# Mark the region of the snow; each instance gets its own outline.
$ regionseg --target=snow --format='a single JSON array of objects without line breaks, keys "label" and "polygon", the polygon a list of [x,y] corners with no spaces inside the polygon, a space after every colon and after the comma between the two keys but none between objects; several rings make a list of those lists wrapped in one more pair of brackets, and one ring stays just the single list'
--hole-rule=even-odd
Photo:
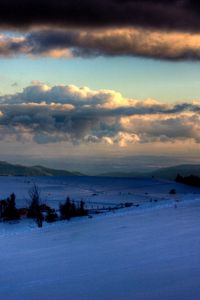
[{"label": "snow", "polygon": [[[7,300],[121,300],[187,300],[200,300],[200,197],[197,190],[185,186],[163,181],[135,179],[118,180],[110,179],[86,179],[80,178],[68,182],[68,190],[75,192],[75,185],[78,190],[76,198],[80,190],[85,192],[85,198],[94,199],[90,195],[93,190],[104,193],[97,196],[103,201],[107,201],[107,196],[111,195],[114,201],[121,201],[121,195],[126,200],[132,196],[141,203],[140,208],[133,207],[95,216],[91,219],[85,217],[45,225],[40,229],[32,222],[28,220],[23,220],[16,224],[0,223],[0,300]],[[66,185],[65,179],[38,179],[37,180],[41,187],[47,188],[61,197]],[[5,183],[10,181],[14,183],[19,197],[24,195],[26,187],[30,184],[24,183],[24,178],[2,178]],[[159,201],[155,203],[144,201],[147,197],[156,197]],[[171,188],[175,188],[178,192],[173,198],[168,193]],[[173,206],[177,202],[177,209]],[[63,190],[58,188],[63,186]]]},{"label": "snow", "polygon": [[[13,192],[16,194],[18,207],[26,206],[30,201],[28,193],[29,189],[35,184],[40,188],[42,201],[51,205],[57,209],[59,203],[65,200],[67,196],[78,202],[82,199],[88,203],[93,203],[116,204],[128,202],[138,203],[153,200],[165,200],[170,198],[173,199],[175,198],[180,199],[196,194],[200,194],[200,189],[187,186],[166,180],[137,178],[116,178],[94,177],[69,177],[22,177],[24,176],[16,177],[8,177],[0,176],[0,198],[6,198]],[[177,195],[173,195],[169,197],[169,191],[174,188],[177,190]]]}]

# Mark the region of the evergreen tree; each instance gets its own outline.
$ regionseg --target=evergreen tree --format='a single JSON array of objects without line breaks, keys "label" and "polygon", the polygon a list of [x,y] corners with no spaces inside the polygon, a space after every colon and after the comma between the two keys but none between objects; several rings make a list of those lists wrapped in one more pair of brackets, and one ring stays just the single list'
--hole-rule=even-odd
[{"label": "evergreen tree", "polygon": [[19,213],[16,207],[16,197],[14,193],[12,193],[8,199],[6,201],[6,207],[4,213],[4,220],[8,221],[13,220],[19,220],[20,218]]},{"label": "evergreen tree", "polygon": [[83,200],[81,200],[80,203],[80,208],[79,213],[80,211],[80,216],[85,216],[89,213],[88,212],[85,208],[85,204]]},{"label": "evergreen tree", "polygon": [[73,200],[72,203],[70,199],[68,196],[64,204],[60,204],[60,216],[61,220],[67,219],[68,220],[72,217],[82,216],[86,216],[88,213],[87,209],[86,211],[84,206],[85,204],[81,199],[79,207],[76,206]]},{"label": "evergreen tree", "polygon": [[72,216],[72,204],[69,197],[68,196],[64,204],[60,204],[60,216],[62,220],[66,219],[69,220]]},{"label": "evergreen tree", "polygon": [[0,219],[3,219],[5,217],[5,213],[7,206],[7,201],[5,200],[0,200]]}]

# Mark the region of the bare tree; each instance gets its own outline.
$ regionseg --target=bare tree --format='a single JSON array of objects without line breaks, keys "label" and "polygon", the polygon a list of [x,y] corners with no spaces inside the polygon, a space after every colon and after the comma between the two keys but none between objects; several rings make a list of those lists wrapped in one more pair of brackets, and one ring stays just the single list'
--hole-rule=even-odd
[{"label": "bare tree", "polygon": [[31,200],[30,207],[29,205],[28,212],[28,217],[31,218],[35,219],[38,225],[38,227],[42,227],[43,216],[41,210],[41,202],[40,191],[37,185],[34,184],[30,189],[29,192],[29,196]]}]

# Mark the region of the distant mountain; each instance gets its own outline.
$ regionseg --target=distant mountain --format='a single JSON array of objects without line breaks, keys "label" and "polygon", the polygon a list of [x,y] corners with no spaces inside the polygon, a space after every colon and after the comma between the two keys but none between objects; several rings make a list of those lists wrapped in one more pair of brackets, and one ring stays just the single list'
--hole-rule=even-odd
[{"label": "distant mountain", "polygon": [[199,176],[200,178],[200,165],[186,164],[183,165],[179,165],[170,167],[162,168],[152,171],[143,172],[139,172],[135,171],[127,173],[125,172],[113,172],[101,174],[98,176],[109,177],[153,177],[165,179],[174,180],[179,173],[182,176],[188,176],[192,175]]},{"label": "distant mountain", "polygon": [[16,164],[12,164],[2,161],[0,161],[0,176],[78,176],[82,175],[81,173],[77,172],[72,172],[64,170],[60,170],[48,168],[41,166],[33,166],[29,167],[21,165]]},{"label": "distant mountain", "polygon": [[[200,165],[185,164],[183,165],[179,165],[170,167],[162,168],[151,171],[143,172],[144,171],[122,172],[110,172],[97,175],[97,176],[108,177],[152,177],[165,179],[174,180],[179,173],[183,177],[193,175],[200,177]],[[38,165],[39,166],[33,166],[29,167],[21,165],[15,164],[11,164],[0,160],[0,176],[83,176],[84,174],[77,172],[72,172],[65,170],[61,170],[53,169]]]},{"label": "distant mountain", "polygon": [[117,171],[119,172],[111,172],[103,173],[96,176],[107,177],[146,177],[144,176],[148,177],[152,175],[148,172],[136,172],[138,171],[132,172],[121,172]]}]

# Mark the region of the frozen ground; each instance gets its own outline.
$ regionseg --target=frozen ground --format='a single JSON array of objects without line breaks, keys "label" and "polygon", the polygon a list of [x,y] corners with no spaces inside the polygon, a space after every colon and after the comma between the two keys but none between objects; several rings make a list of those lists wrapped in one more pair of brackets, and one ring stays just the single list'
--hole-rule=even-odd
[{"label": "frozen ground", "polygon": [[[191,198],[191,195],[200,194],[200,189],[186,186],[169,181],[156,179],[130,178],[116,178],[94,177],[8,177],[0,176],[0,199],[6,198],[13,192],[15,192],[17,199],[17,207],[26,206],[30,200],[28,194],[29,189],[35,184],[40,188],[42,201],[50,204],[55,207],[58,207],[59,202],[64,201],[68,195],[74,200],[80,201],[82,199],[88,203],[106,203],[104,204],[129,202],[138,203],[159,200],[174,199]],[[169,191],[174,188],[178,191],[176,195],[169,196]]]},{"label": "frozen ground", "polygon": [[[103,191],[105,195],[111,194],[120,197],[119,192],[129,197],[130,192],[137,198],[148,192],[155,197],[164,197],[165,200],[142,205],[138,208],[124,209],[87,219],[87,217],[74,219],[69,222],[59,222],[45,226],[39,230],[34,223],[24,220],[17,224],[0,223],[0,300],[7,300],[144,300],[200,300],[200,197],[197,193],[193,195],[193,189],[172,183],[156,181],[156,185],[152,185],[153,181],[134,180],[130,181],[119,181],[115,184],[108,180],[108,186],[104,181],[101,185],[94,181],[91,186],[97,191]],[[168,196],[168,190],[173,187],[177,188],[177,208],[173,207],[176,201]],[[80,181],[76,185],[81,189],[86,190],[85,186],[89,186],[89,179],[86,184]],[[15,187],[19,187],[19,195],[25,191],[23,184],[20,192],[20,180]],[[48,184],[40,181],[42,187]],[[48,186],[56,186],[55,181],[53,183]],[[75,182],[70,187],[74,186],[75,192]]]}]

